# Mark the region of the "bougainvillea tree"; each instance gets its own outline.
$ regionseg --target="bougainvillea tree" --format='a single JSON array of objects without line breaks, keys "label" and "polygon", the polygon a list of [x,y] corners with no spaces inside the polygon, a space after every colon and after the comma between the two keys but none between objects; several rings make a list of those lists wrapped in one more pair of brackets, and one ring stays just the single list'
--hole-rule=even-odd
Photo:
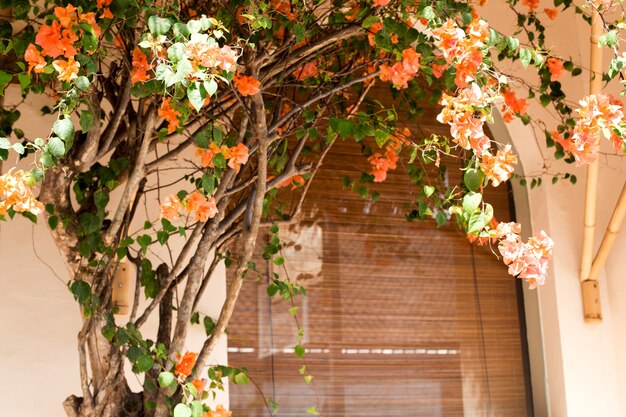
[{"label": "bougainvillea tree", "polygon": [[[623,145],[624,113],[620,100],[607,96],[587,96],[576,111],[568,105],[558,79],[581,74],[580,68],[545,49],[543,19],[554,19],[571,1],[555,0],[553,8],[538,11],[538,1],[512,0],[502,3],[516,12],[521,39],[494,31],[477,13],[478,4],[454,1],[370,0],[335,1],[235,0],[218,2],[111,0],[36,1],[0,1],[10,19],[2,23],[1,51],[7,58],[0,74],[0,91],[15,82],[26,102],[34,94],[47,95],[52,104],[43,111],[57,115],[47,134],[36,138],[14,126],[19,117],[19,105],[1,110],[0,158],[9,162],[21,160],[19,167],[9,167],[0,178],[0,214],[5,221],[17,215],[45,219],[68,267],[68,287],[80,306],[84,324],[77,334],[82,393],[68,397],[64,404],[68,416],[229,416],[230,412],[206,401],[226,376],[239,383],[248,379],[243,371],[234,368],[205,366],[208,356],[228,324],[246,274],[256,266],[251,262],[260,228],[298,217],[299,204],[290,213],[272,205],[279,189],[297,189],[302,200],[324,158],[338,139],[365,143],[363,159],[371,167],[358,179],[345,180],[346,192],[360,192],[364,198],[377,199],[367,185],[384,179],[405,160],[419,202],[412,218],[435,219],[438,226],[453,218],[472,242],[491,245],[513,274],[535,287],[545,281],[553,241],[542,231],[523,242],[518,223],[499,223],[491,205],[482,198],[484,187],[497,187],[511,178],[517,158],[510,147],[490,139],[483,129],[497,107],[506,122],[518,117],[525,123],[540,123],[557,158],[587,163],[597,157],[597,138],[605,134],[618,148]],[[235,270],[220,316],[207,326],[207,339],[199,352],[184,351],[188,328],[198,319],[196,307],[219,261]],[[450,126],[449,137],[423,136],[408,123],[398,124],[396,106],[403,106],[418,115],[422,96],[441,106],[437,121]],[[115,322],[112,283],[121,261],[135,264],[137,282],[127,323]],[[540,77],[524,99],[496,65],[502,60],[516,60]],[[422,174],[451,156],[462,160],[463,183],[449,185],[443,177]],[[537,97],[544,106],[552,106],[562,122],[549,127],[527,115],[528,100]],[[602,44],[616,50],[623,23],[606,20]],[[268,293],[290,296],[303,292],[297,285],[273,276]],[[385,85],[397,100],[386,106],[370,98],[373,84]],[[143,392],[130,392],[123,367],[127,360],[144,385]],[[585,19],[595,8],[603,13],[618,2],[596,1],[575,9]],[[152,315],[158,318],[158,334],[150,341],[141,329]],[[280,241],[271,238],[264,255],[279,262]],[[619,75],[625,57],[616,55],[606,79]],[[150,255],[155,247],[171,248],[167,261]]]}]

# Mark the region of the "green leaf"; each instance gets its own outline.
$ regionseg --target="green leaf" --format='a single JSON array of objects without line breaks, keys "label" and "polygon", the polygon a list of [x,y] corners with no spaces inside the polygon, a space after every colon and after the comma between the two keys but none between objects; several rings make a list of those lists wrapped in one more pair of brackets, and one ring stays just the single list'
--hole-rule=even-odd
[{"label": "green leaf", "polygon": [[365,19],[363,20],[362,25],[363,28],[369,28],[375,24],[379,22],[380,22],[380,18],[376,15],[370,15]]},{"label": "green leaf", "polygon": [[305,350],[303,346],[299,344],[295,346],[294,351],[297,357],[301,358],[304,356],[305,352]]},{"label": "green leaf", "polygon": [[24,73],[19,73],[18,75],[18,79],[20,83],[22,90],[25,90],[31,83],[31,77]]},{"label": "green leaf", "polygon": [[436,15],[432,7],[430,6],[426,6],[422,11],[422,15],[426,20],[431,21],[435,19],[436,17]]},{"label": "green leaf", "polygon": [[65,141],[73,139],[74,133],[74,127],[72,121],[67,117],[59,119],[54,123],[53,128],[54,133],[61,139]]},{"label": "green leaf", "polygon": [[189,101],[197,112],[200,112],[204,103],[204,98],[202,97],[202,93],[200,87],[200,82],[196,82],[190,85],[187,90],[187,96]]},{"label": "green leaf", "polygon": [[90,87],[90,83],[89,79],[85,76],[79,76],[74,82],[77,88],[83,91],[87,91]]},{"label": "green leaf", "polygon": [[12,81],[13,77],[13,76],[3,71],[0,71],[0,96],[4,96],[4,91],[7,85]]},{"label": "green leaf", "polygon": [[306,29],[304,25],[302,24],[296,24],[293,29],[294,30],[294,34],[296,38],[296,42],[298,43],[304,40],[304,39],[306,35]]},{"label": "green leaf", "polygon": [[94,202],[98,210],[98,211],[103,213],[109,201],[109,193],[103,189],[98,189],[94,194]]},{"label": "green leaf", "polygon": [[272,410],[273,414],[277,414],[279,407],[278,403],[273,400],[269,399],[267,401]]},{"label": "green leaf", "polygon": [[213,96],[217,90],[218,89],[218,85],[216,81],[212,78],[211,79],[204,82],[203,86],[209,96]]},{"label": "green leaf", "polygon": [[436,224],[438,228],[444,226],[447,222],[447,220],[445,212],[441,211],[438,211],[435,217],[436,223]]},{"label": "green leaf", "polygon": [[138,236],[136,240],[139,245],[140,245],[142,253],[145,255],[147,251],[148,246],[151,244],[152,240],[151,236],[147,235],[140,235],[142,236]]},{"label": "green leaf", "polygon": [[435,191],[435,187],[429,185],[425,185],[423,188],[424,194],[426,197],[430,197],[434,192]]},{"label": "green leaf", "polygon": [[79,121],[80,126],[82,131],[85,132],[89,131],[93,125],[93,115],[90,111],[84,110],[85,111],[81,111]]},{"label": "green leaf", "polygon": [[163,245],[168,241],[169,237],[169,233],[165,231],[162,230],[157,232],[157,241],[162,245]]},{"label": "green leaf", "polygon": [[485,217],[482,212],[474,212],[470,217],[468,224],[468,233],[477,235],[484,228],[487,223]]},{"label": "green leaf", "polygon": [[136,372],[134,373],[140,373],[145,372],[152,368],[154,364],[154,360],[151,355],[146,354],[142,354],[137,360],[132,370]]},{"label": "green leaf", "polygon": [[176,378],[173,373],[165,371],[160,373],[158,379],[160,388],[166,388],[175,383],[176,382]]},{"label": "green leaf", "polygon": [[188,405],[182,403],[178,403],[174,408],[173,413],[173,417],[190,417],[192,416],[192,412]]},{"label": "green leaf", "polygon": [[473,168],[469,168],[465,173],[463,179],[465,186],[471,191],[476,191],[480,188],[483,183],[485,177],[483,172]]},{"label": "green leaf", "polygon": [[148,25],[150,33],[155,36],[163,35],[167,33],[170,29],[172,25],[171,21],[166,18],[162,18],[158,16],[150,16],[148,20]]},{"label": "green leaf", "polygon": [[248,375],[244,372],[240,372],[236,374],[235,374],[232,380],[235,384],[240,385],[246,385],[249,383],[249,379]]},{"label": "green leaf", "polygon": [[87,212],[83,212],[79,217],[80,224],[83,230],[86,235],[93,234],[99,232],[101,228],[102,221],[97,215]]},{"label": "green leaf", "polygon": [[51,229],[55,229],[58,224],[58,216],[54,215],[48,219],[48,222],[49,226]]},{"label": "green leaf", "polygon": [[206,315],[203,321],[203,322],[205,330],[207,336],[209,336],[214,332],[216,325],[216,324],[212,318]]},{"label": "green leaf", "polygon": [[0,137],[0,149],[7,149],[11,148],[11,142],[5,137]]},{"label": "green leaf", "polygon": [[90,284],[85,281],[81,280],[76,280],[70,285],[70,290],[74,296],[75,300],[79,302],[79,304],[83,304],[90,298],[91,292],[91,288]]},{"label": "green leaf", "polygon": [[462,201],[463,208],[464,212],[471,214],[475,212],[478,208],[482,200],[482,194],[474,192],[470,192],[465,194]]},{"label": "green leaf", "polygon": [[192,413],[192,417],[202,417],[203,415],[203,406],[201,402],[196,400],[197,401],[192,401],[190,404],[190,408]]},{"label": "green leaf", "polygon": [[311,406],[313,407],[309,407],[306,411],[308,414],[319,415],[319,413],[316,408],[316,406]]},{"label": "green leaf", "polygon": [[50,154],[54,156],[59,158],[63,156],[65,153],[65,146],[62,140],[55,136],[53,136],[48,140],[47,149]]},{"label": "green leaf", "polygon": [[19,154],[22,155],[24,154],[25,150],[24,146],[21,143],[17,142],[19,143],[14,143],[12,146],[13,150]]},{"label": "green leaf", "polygon": [[532,59],[532,53],[529,49],[523,48],[521,48],[519,52],[520,61],[523,67],[526,68],[529,66]]},{"label": "green leaf", "polygon": [[193,384],[193,383],[190,382],[185,384],[185,387],[193,397],[197,397],[198,395],[198,394],[197,390]]}]

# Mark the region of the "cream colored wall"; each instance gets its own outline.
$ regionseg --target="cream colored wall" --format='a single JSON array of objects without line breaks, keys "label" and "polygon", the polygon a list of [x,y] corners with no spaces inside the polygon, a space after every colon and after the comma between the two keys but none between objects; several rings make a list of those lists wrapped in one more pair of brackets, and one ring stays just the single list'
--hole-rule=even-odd
[{"label": "cream colored wall", "polygon": [[[510,137],[520,157],[520,168],[527,176],[542,172],[545,161],[553,172],[572,172],[578,177],[578,183],[574,186],[565,181],[551,186],[551,176],[545,177],[543,186],[533,189],[514,185],[517,215],[534,232],[545,229],[555,241],[554,255],[549,278],[544,286],[534,291],[525,291],[531,355],[536,417],[626,417],[626,303],[626,277],[623,261],[626,257],[626,232],[621,232],[600,281],[601,297],[604,320],[598,324],[586,324],[583,319],[579,272],[581,252],[584,203],[585,169],[552,160],[553,150],[546,150],[543,131],[516,122],[498,126],[493,130],[507,143],[506,135]],[[548,21],[547,44],[557,56],[569,57],[584,67],[588,67],[589,55],[589,27],[570,11],[560,15],[555,22]],[[626,158],[616,155],[606,143],[601,150],[607,153],[600,157],[600,174],[597,211],[596,250],[608,223],[612,210],[626,178]],[[506,32],[515,22],[501,2],[492,2],[485,8],[480,10],[496,28]],[[566,74],[561,80],[570,100],[577,101],[588,92],[588,71],[575,79]],[[542,109],[537,103],[533,103],[529,111],[535,118],[545,121],[549,125],[554,124],[554,116]],[[532,82],[535,77],[518,67],[511,66],[505,69]],[[544,1],[540,7],[553,7],[551,2]],[[617,93],[613,85],[608,90]],[[604,57],[608,67],[608,57]]]},{"label": "cream colored wall", "polygon": [[[76,337],[81,325],[80,313],[66,285],[68,278],[64,263],[46,227],[42,215],[37,226],[18,215],[14,220],[0,223],[0,349],[0,368],[2,372],[0,379],[0,416],[41,417],[65,417],[62,401],[71,394],[80,395]],[[39,100],[31,100],[21,107],[22,116],[18,124],[27,134],[45,137],[55,118],[41,116],[40,109],[46,102]],[[226,293],[224,268],[219,266],[198,307],[199,312],[217,318]],[[185,349],[198,352],[204,340],[204,329],[200,326],[192,326]],[[208,364],[227,364],[227,339],[223,336],[210,359]],[[141,329],[144,337],[155,339],[158,320],[154,317]],[[168,259],[165,250],[157,246],[149,254],[155,268],[159,258]],[[158,218],[158,207],[152,194],[146,208],[151,219]],[[10,104],[19,98],[17,90],[11,87],[7,94],[6,105]],[[140,383],[131,373],[128,365],[129,383],[134,390],[140,390]],[[228,391],[220,393],[214,403],[228,405]],[[15,161],[4,162],[3,173],[13,165]],[[124,324],[128,316],[116,316],[117,323]],[[181,244],[172,241],[174,251]],[[141,228],[141,221],[133,229]]]}]

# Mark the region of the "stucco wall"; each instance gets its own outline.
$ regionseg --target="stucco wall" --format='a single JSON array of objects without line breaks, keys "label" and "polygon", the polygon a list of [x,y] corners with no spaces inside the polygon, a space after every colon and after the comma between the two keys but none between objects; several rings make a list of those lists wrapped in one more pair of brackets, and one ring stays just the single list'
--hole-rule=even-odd
[{"label": "stucco wall", "polygon": [[[40,417],[44,415],[51,417],[65,416],[61,402],[71,394],[80,395],[78,360],[76,337],[81,325],[79,309],[67,287],[68,275],[63,261],[41,217],[37,226],[19,215],[12,221],[0,223],[0,367],[4,376],[0,379],[0,416]],[[22,116],[17,125],[29,135],[46,137],[55,118],[41,117],[40,109],[46,102],[41,98],[20,106]],[[224,268],[219,266],[198,307],[200,313],[217,318],[226,293]],[[199,325],[191,328],[185,349],[198,352],[205,338],[204,329]],[[208,364],[227,364],[226,337],[222,337],[209,360]],[[143,336],[154,340],[158,321],[154,317],[141,328]],[[159,215],[154,193],[145,207],[152,219]],[[154,264],[159,257],[166,257],[165,249],[157,246],[148,253]],[[19,98],[18,91],[10,86],[5,103],[9,105]],[[132,389],[140,390],[139,380],[131,375],[128,365],[129,383]],[[214,403],[228,405],[227,391],[218,395]],[[116,316],[117,324],[125,324],[129,316]],[[181,246],[181,240],[171,242],[174,252]],[[3,172],[14,165],[15,161],[4,162]],[[133,229],[141,229],[142,220]],[[134,289],[134,279],[129,286]],[[162,180],[169,182],[166,175]],[[116,198],[113,192],[112,201]]]}]

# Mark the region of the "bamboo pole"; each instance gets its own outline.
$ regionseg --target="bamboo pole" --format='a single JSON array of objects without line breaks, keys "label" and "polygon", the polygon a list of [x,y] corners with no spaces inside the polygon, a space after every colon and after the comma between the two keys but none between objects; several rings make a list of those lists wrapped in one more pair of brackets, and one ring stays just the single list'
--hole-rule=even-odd
[{"label": "bamboo pole", "polygon": [[[592,264],[596,217],[597,193],[598,174],[599,170],[598,160],[588,166],[587,171],[583,241],[580,275],[583,304],[583,309],[585,322],[600,322],[602,318],[598,284],[597,280],[592,280],[590,275]],[[602,21],[595,7],[592,16],[590,43],[590,88],[589,94],[600,94],[602,87],[602,51],[598,46],[598,40],[603,30]]]},{"label": "bamboo pole", "polygon": [[611,219],[604,236],[599,249],[593,261],[589,276],[589,280],[597,280],[602,269],[605,264],[612,247],[623,223],[624,217],[626,217],[626,183],[623,188],[618,201],[613,212]]}]

